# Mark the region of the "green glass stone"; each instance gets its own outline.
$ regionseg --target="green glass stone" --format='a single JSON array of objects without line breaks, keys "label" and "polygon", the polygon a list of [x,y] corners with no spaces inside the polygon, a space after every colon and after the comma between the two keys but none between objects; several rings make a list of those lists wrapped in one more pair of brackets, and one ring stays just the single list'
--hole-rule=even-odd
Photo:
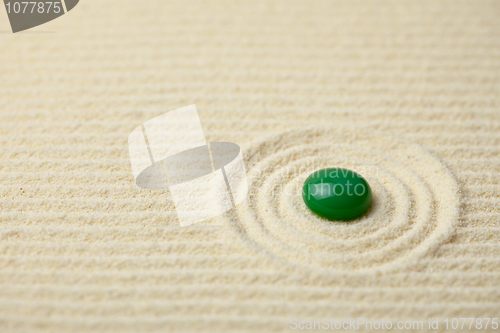
[{"label": "green glass stone", "polygon": [[315,213],[323,217],[334,220],[349,220],[358,217],[366,212],[370,205],[372,200],[372,191],[367,181],[359,174],[351,170],[340,168],[327,168],[316,171],[309,176],[304,183],[303,188],[303,199],[306,205]]}]

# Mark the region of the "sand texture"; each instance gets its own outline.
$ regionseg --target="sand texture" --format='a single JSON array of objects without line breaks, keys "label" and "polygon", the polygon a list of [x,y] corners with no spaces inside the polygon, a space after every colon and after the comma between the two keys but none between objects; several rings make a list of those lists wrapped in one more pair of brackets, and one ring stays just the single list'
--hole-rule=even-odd
[{"label": "sand texture", "polygon": [[[0,11],[0,332],[289,332],[291,318],[306,320],[359,318],[426,321],[430,318],[500,318],[500,1],[179,1],[83,0],[69,14],[26,32],[11,34],[5,11]],[[133,129],[159,114],[195,103],[208,141],[234,142],[242,147],[248,179],[249,195],[237,208],[198,226],[180,227],[170,193],[136,187],[129,162],[127,139]],[[359,171],[371,183],[375,199],[368,213],[350,223],[332,223],[311,213],[300,198],[301,184],[312,171],[333,165]]]}]

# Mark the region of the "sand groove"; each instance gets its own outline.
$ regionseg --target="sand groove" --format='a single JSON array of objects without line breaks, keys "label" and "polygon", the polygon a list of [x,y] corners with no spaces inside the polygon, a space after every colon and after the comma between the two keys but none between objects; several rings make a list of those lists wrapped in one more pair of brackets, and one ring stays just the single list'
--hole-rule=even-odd
[{"label": "sand groove", "polygon": [[[249,146],[246,152],[250,187],[249,200],[238,208],[237,215],[244,232],[240,235],[248,237],[277,255],[297,264],[324,269],[365,271],[379,267],[391,269],[434,251],[444,242],[451,238],[458,219],[459,187],[454,177],[438,159],[420,146],[389,135],[353,127],[331,127],[288,131]],[[344,167],[361,173],[371,184],[374,195],[373,205],[364,216],[350,222],[332,222],[315,215],[306,208],[301,197],[301,186],[306,177],[315,170],[333,166]]]}]

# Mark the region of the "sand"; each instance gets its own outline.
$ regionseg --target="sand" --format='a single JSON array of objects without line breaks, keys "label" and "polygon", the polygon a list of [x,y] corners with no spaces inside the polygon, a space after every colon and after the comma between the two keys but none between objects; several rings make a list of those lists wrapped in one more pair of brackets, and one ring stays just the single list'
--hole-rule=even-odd
[{"label": "sand", "polygon": [[[355,319],[419,321],[440,318],[439,331],[445,331],[444,318],[493,318],[499,316],[500,279],[500,5],[494,1],[332,1],[239,1],[108,1],[100,3],[82,0],[68,15],[26,32],[11,35],[6,13],[0,9],[0,326],[1,332],[291,332],[290,320]],[[248,198],[235,209],[200,225],[180,228],[170,193],[159,190],[145,190],[135,185],[129,161],[127,139],[133,129],[156,115],[195,103],[208,141],[229,141],[242,146],[249,183]],[[360,172],[371,183],[375,199],[367,214],[350,223],[333,223],[311,214],[300,197],[300,185],[312,171],[329,166],[346,167]]]}]

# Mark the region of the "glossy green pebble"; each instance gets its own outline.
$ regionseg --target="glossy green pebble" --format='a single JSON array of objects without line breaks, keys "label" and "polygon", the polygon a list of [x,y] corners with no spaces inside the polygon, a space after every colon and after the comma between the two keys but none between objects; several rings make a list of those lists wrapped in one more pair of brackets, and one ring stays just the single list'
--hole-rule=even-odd
[{"label": "glossy green pebble", "polygon": [[303,199],[306,205],[315,213],[323,217],[334,220],[347,220],[355,218],[365,213],[372,201],[372,192],[368,183],[362,176],[355,172],[347,169],[339,168],[327,168],[316,171],[307,178],[303,186]]}]

